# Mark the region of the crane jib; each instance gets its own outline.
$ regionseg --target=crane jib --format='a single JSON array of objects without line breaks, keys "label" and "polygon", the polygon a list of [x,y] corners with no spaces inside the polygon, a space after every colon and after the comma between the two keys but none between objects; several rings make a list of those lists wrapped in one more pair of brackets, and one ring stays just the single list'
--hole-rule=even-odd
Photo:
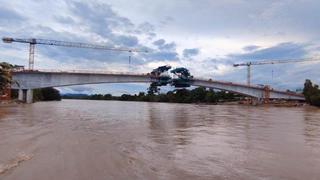
[{"label": "crane jib", "polygon": [[[128,53],[137,52],[142,52],[146,53],[149,51],[145,50],[130,49],[122,48],[115,48],[104,45],[100,45],[94,44],[75,42],[61,41],[54,40],[40,39],[31,38],[27,39],[18,38],[4,37],[2,39],[4,43],[10,43],[14,42],[25,43],[30,44],[29,49],[29,69],[33,71],[34,59],[35,45],[37,44],[46,45],[61,46],[65,47],[82,48],[96,49],[103,50],[113,51],[130,52]],[[131,56],[129,56],[129,64],[131,60]]]},{"label": "crane jib", "polygon": [[143,52],[147,53],[149,51],[143,50],[132,49],[120,48],[113,48],[108,46],[102,45],[93,44],[77,42],[59,41],[55,40],[41,39],[34,39],[36,38],[27,39],[15,38],[6,37],[2,38],[3,42],[8,43],[17,42],[21,43],[38,44],[47,45],[62,46],[66,47],[83,48],[97,49],[114,51],[133,52]]},{"label": "crane jib", "polygon": [[247,85],[250,85],[251,81],[251,65],[260,65],[277,64],[291,63],[302,62],[307,62],[316,61],[320,61],[320,58],[307,58],[303,59],[295,59],[277,60],[266,60],[254,61],[241,63],[233,64],[234,67],[245,66],[247,66]]}]

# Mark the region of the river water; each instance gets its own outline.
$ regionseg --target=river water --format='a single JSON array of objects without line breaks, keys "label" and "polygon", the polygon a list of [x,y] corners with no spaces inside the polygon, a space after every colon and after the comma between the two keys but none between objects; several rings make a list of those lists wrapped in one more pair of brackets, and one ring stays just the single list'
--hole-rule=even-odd
[{"label": "river water", "polygon": [[134,102],[103,101],[64,100],[60,102],[40,102],[29,105],[13,105],[0,108],[0,179],[13,180],[32,180],[55,179],[81,180],[96,179],[246,179],[301,179],[316,180],[320,179],[320,109],[309,107],[287,108],[243,106],[237,105],[202,105]]}]

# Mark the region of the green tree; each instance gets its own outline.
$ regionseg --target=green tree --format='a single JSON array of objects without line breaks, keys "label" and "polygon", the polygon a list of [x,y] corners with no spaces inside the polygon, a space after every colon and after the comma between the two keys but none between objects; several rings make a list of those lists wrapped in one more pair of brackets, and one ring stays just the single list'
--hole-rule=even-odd
[{"label": "green tree", "polygon": [[192,101],[193,102],[205,102],[206,95],[207,93],[206,88],[202,87],[198,87],[196,88],[191,91]]},{"label": "green tree", "polygon": [[166,95],[168,99],[168,102],[176,102],[176,100],[175,95],[173,91],[168,91]]},{"label": "green tree", "polygon": [[131,101],[132,99],[131,95],[127,94],[123,94],[120,96],[120,100],[123,101]]},{"label": "green tree", "polygon": [[304,93],[305,98],[307,103],[312,104],[310,105],[320,106],[320,93],[319,86],[317,85],[313,85],[311,81],[312,80],[306,79],[305,83],[304,84],[303,95]]},{"label": "green tree", "polygon": [[157,83],[153,82],[154,83],[151,83],[148,89],[148,95],[153,95],[158,93],[160,89],[158,88]]},{"label": "green tree", "polygon": [[320,92],[316,94],[315,94],[310,97],[310,104],[316,106],[320,107]]},{"label": "green tree", "polygon": [[34,89],[33,92],[33,99],[35,102],[38,101],[42,101],[43,99],[43,97],[41,89]]},{"label": "green tree", "polygon": [[48,88],[44,88],[40,91],[42,91],[43,101],[50,101],[57,100],[61,100],[60,92],[56,89],[50,87]]},{"label": "green tree", "polygon": [[53,101],[57,100],[57,101],[61,100],[61,96],[59,91],[58,90],[51,87],[47,87],[49,88],[36,89],[33,91],[34,101]]},{"label": "green tree", "polygon": [[61,96],[59,91],[58,90],[51,87],[47,87],[49,88],[35,89],[33,91],[33,97],[34,101],[59,101],[61,100]]},{"label": "green tree", "polygon": [[209,92],[208,90],[205,97],[205,101],[209,103],[216,103],[217,101],[216,95],[213,89],[209,89]]},{"label": "green tree", "polygon": [[192,99],[190,97],[190,91],[186,89],[178,89],[175,94],[175,102],[182,103],[191,103],[192,101]]},{"label": "green tree", "polygon": [[112,95],[110,94],[105,94],[103,97],[104,100],[111,100],[112,99]]},{"label": "green tree", "polygon": [[98,100],[103,100],[103,95],[101,94],[95,94],[91,95],[91,98],[89,99]]}]

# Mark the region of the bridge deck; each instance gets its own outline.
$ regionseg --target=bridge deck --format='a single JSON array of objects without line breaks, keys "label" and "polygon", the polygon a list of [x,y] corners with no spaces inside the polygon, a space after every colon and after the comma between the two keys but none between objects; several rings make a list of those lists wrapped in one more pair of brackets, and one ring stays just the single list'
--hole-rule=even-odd
[{"label": "bridge deck", "polygon": [[[45,87],[54,87],[76,85],[86,84],[107,83],[120,83],[141,82],[145,83],[152,82],[155,80],[149,73],[114,72],[106,71],[75,70],[42,70],[28,71],[24,70],[22,71],[12,71],[13,78],[21,84],[23,88],[28,89],[40,88]],[[256,86],[249,86],[245,84],[207,79],[199,78],[194,78],[192,85],[196,86],[200,86],[224,90],[253,97],[263,98],[267,97],[271,99],[292,99],[303,100],[304,98],[302,94],[271,89],[267,89],[268,92],[266,92],[266,87]],[[268,93],[268,96],[265,94]]]},{"label": "bridge deck", "polygon": [[[265,88],[266,87],[262,87],[257,85],[250,85],[238,83],[225,81],[218,81],[210,79],[196,78],[194,80],[202,82],[209,82],[225,85],[229,85],[243,87],[254,89],[260,90],[264,90]],[[271,87],[270,92],[281,93],[288,95],[304,97],[304,95],[302,94],[300,94],[292,92],[283,91],[279,90],[276,90],[272,88]]]}]

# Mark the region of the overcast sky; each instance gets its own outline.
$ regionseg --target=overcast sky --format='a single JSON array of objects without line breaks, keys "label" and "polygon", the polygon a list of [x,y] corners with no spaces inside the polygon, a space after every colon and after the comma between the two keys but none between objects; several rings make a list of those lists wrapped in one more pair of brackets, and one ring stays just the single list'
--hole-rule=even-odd
[{"label": "overcast sky", "polygon": [[[85,49],[75,49],[63,47],[43,46],[36,46],[35,68],[48,69],[94,69],[114,71],[149,72],[158,66],[168,64],[177,67],[182,66],[188,68],[195,77],[199,77],[246,83],[246,67],[235,68],[231,65],[236,62],[255,61],[273,59],[290,59],[316,57],[320,57],[320,1],[316,0],[223,0],[138,0],[134,1],[124,0],[92,0],[82,1],[60,0],[51,1],[39,0],[0,0],[0,35],[4,36],[24,38],[38,38],[104,44],[111,47],[124,48],[135,48],[150,51],[146,53],[134,53],[131,66],[128,65],[128,53],[124,53]],[[304,80],[308,78],[315,82],[320,84],[320,62],[275,65],[253,66],[252,71],[252,83],[257,84],[269,84],[278,89],[295,89],[303,86]],[[77,93],[110,93],[114,94],[133,93],[146,90],[147,84],[104,84],[102,85],[89,85],[59,88],[64,92]],[[28,44],[10,44],[0,43],[0,56],[2,61],[7,61],[14,64],[27,65],[28,55]]]}]

